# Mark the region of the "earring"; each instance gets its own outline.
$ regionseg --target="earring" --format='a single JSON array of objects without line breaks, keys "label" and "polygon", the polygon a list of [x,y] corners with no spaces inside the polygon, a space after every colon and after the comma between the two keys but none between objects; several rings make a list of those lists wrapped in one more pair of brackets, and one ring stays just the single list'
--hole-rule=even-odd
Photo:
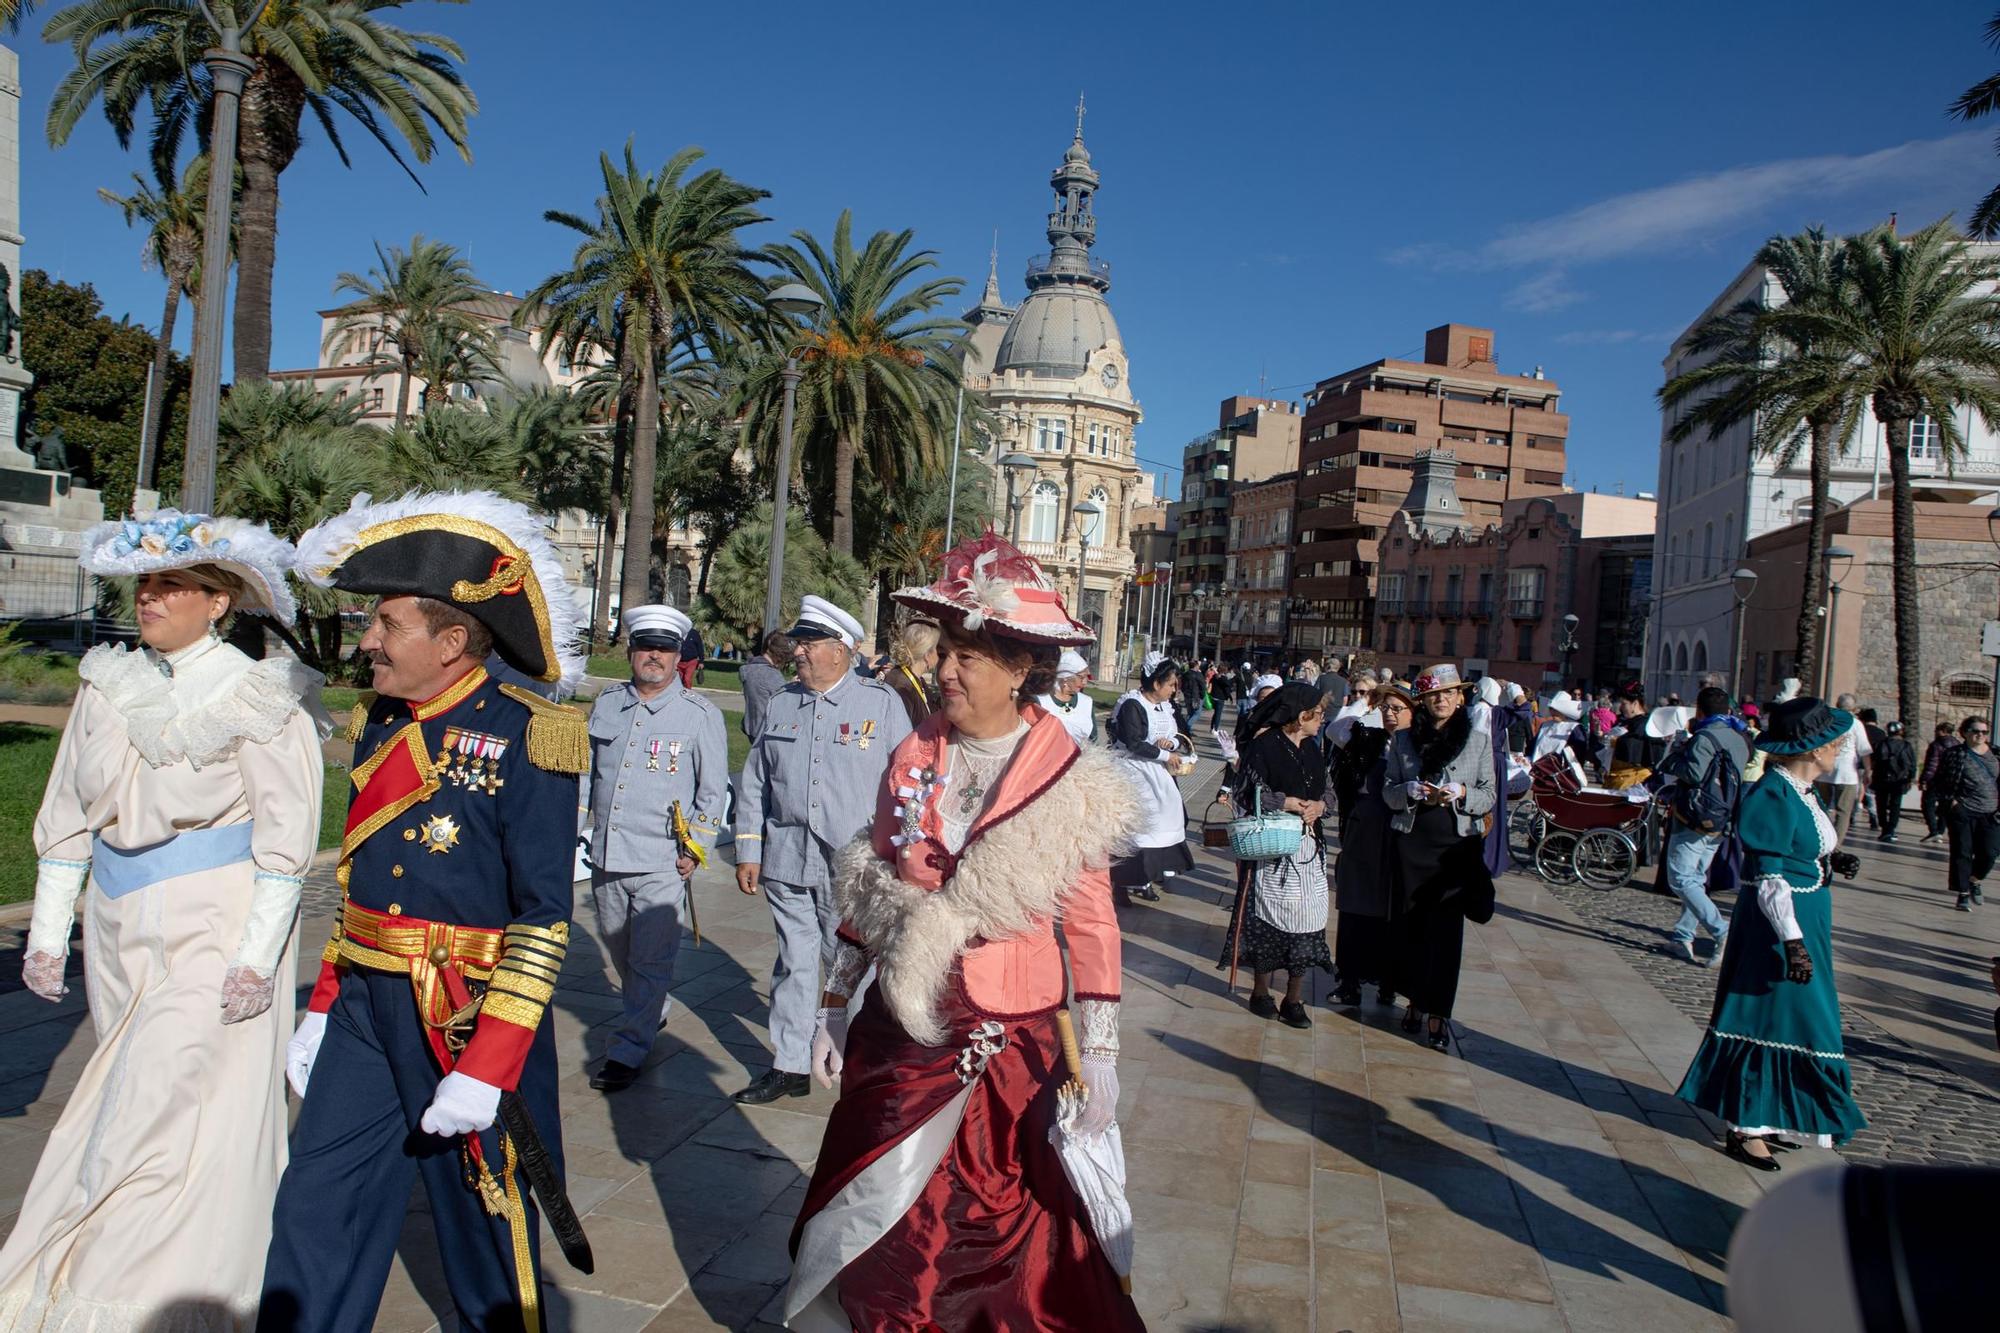
[{"label": "earring", "polygon": [[1020,691],[1018,687],[1012,687],[1010,690],[1010,699],[1017,700],[1020,696]]}]

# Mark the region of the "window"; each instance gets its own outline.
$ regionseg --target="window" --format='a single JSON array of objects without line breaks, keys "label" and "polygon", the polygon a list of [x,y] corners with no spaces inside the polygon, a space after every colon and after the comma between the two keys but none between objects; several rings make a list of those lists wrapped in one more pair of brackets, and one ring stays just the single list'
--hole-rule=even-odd
[{"label": "window", "polygon": [[1704,524],[1702,563],[1697,576],[1706,577],[1713,571],[1714,543],[1714,526],[1712,521]]},{"label": "window", "polygon": [[1913,461],[1939,461],[1942,456],[1942,445],[1941,436],[1937,423],[1927,415],[1913,420],[1909,427],[1909,455]]},{"label": "window", "polygon": [[1691,662],[1691,670],[1697,673],[1706,671],[1708,667],[1708,658],[1705,640],[1701,640],[1696,642]]},{"label": "window", "polygon": [[1061,528],[1060,513],[1062,496],[1060,487],[1054,482],[1045,480],[1037,483],[1030,497],[1026,540],[1055,543]]},{"label": "window", "polygon": [[1538,567],[1512,569],[1508,570],[1508,597],[1510,601],[1539,601],[1543,593],[1545,571]]},{"label": "window", "polygon": [[1457,657],[1457,622],[1448,622],[1443,629],[1443,639],[1441,651],[1442,656],[1449,659]]},{"label": "window", "polygon": [[1061,418],[1039,418],[1036,449],[1047,452],[1066,452],[1066,432],[1067,422]]},{"label": "window", "polygon": [[1677,646],[1675,653],[1675,670],[1680,673],[1686,673],[1688,669],[1688,652],[1687,647],[1685,643]]},{"label": "window", "polygon": [[560,352],[558,358],[558,373],[564,375],[570,375],[574,373],[574,367],[571,356],[566,350]]},{"label": "window", "polygon": [[370,407],[374,410],[380,410],[384,408],[385,394],[385,389],[377,386],[372,392]]},{"label": "window", "polygon": [[1672,651],[1670,645],[1662,643],[1660,648],[1658,668],[1663,673],[1672,671]]},{"label": "window", "polygon": [[1963,677],[1950,681],[1947,685],[1947,697],[1954,702],[1963,703],[1985,703],[1990,697],[1990,686],[1986,680],[1975,677]]},{"label": "window", "polygon": [[1485,658],[1488,654],[1489,648],[1489,624],[1484,619],[1474,622],[1474,636],[1473,657]]},{"label": "window", "polygon": [[1085,515],[1077,515],[1081,528],[1080,536],[1085,546],[1102,546],[1113,522],[1113,515],[1108,492],[1100,485],[1089,493],[1088,499],[1099,507],[1100,513],[1087,519]]},{"label": "window", "polygon": [[1523,624],[1519,626],[1516,659],[1525,663],[1534,659],[1534,626],[1530,624]]},{"label": "window", "polygon": [[1725,515],[1723,546],[1721,553],[1726,564],[1734,559],[1736,550],[1735,538],[1734,515],[1732,511]]},{"label": "window", "polygon": [[1502,446],[1507,446],[1509,442],[1508,436],[1504,434],[1488,433],[1484,436],[1484,442],[1489,445]]}]

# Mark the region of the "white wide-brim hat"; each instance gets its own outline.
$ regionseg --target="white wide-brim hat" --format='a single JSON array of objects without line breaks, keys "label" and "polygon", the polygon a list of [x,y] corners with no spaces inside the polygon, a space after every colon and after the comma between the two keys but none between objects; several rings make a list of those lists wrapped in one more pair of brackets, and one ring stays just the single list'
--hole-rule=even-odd
[{"label": "white wide-brim hat", "polygon": [[84,533],[79,563],[86,572],[99,577],[131,577],[207,564],[226,570],[243,580],[249,593],[234,610],[261,613],[287,623],[296,618],[296,603],[285,576],[298,563],[295,547],[265,526],[240,519],[162,509],[147,517],[100,523]]}]

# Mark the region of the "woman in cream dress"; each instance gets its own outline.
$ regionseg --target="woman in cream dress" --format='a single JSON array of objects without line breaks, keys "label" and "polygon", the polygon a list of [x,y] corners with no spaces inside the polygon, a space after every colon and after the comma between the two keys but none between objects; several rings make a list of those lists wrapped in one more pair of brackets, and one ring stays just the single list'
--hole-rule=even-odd
[{"label": "woman in cream dress", "polygon": [[318,842],[322,779],[320,677],[287,656],[255,662],[216,636],[221,619],[236,610],[292,617],[293,601],[283,582],[292,548],[260,526],[164,511],[145,521],[107,524],[87,534],[82,564],[93,575],[135,575],[142,650],[102,645],[83,658],[80,686],[34,828],[39,876],[22,978],[35,995],[59,1001],[76,902],[83,898],[83,972],[96,1048],[50,1136],[0,1259],[0,1330],[144,1330],[149,1333],[246,1328],[254,1321],[275,1189],[286,1159],[283,1067],[293,1023],[293,928],[303,877]]}]

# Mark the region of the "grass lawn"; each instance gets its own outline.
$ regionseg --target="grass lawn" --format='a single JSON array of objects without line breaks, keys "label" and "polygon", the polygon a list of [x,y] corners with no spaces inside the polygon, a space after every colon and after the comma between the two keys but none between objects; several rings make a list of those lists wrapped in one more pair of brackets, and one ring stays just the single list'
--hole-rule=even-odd
[{"label": "grass lawn", "polygon": [[[33,896],[36,876],[36,856],[32,841],[32,827],[54,759],[59,734],[55,729],[18,723],[0,723],[0,904],[24,901]],[[348,769],[328,764],[324,770],[325,791],[320,841],[321,847],[338,845],[347,807]]]}]

